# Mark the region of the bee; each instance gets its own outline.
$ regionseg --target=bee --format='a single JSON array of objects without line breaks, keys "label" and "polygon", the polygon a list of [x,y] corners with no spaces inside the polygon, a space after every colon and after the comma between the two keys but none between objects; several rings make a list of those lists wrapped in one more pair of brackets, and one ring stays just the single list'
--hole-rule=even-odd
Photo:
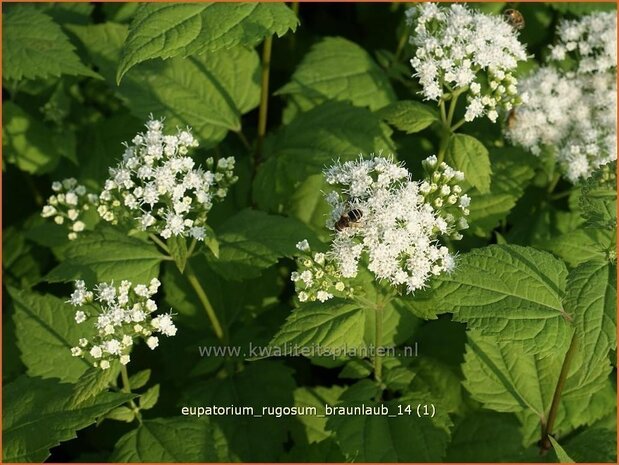
[{"label": "bee", "polygon": [[349,211],[341,215],[339,219],[335,224],[335,229],[339,232],[358,223],[361,219],[363,215],[362,211],[356,208],[354,208]]},{"label": "bee", "polygon": [[507,119],[507,126],[510,130],[511,129],[515,126],[517,116],[516,115],[515,109],[511,109],[508,114]]},{"label": "bee", "polygon": [[503,16],[506,22],[516,30],[522,30],[525,26],[525,21],[523,15],[518,11],[514,9],[508,9],[504,11]]}]

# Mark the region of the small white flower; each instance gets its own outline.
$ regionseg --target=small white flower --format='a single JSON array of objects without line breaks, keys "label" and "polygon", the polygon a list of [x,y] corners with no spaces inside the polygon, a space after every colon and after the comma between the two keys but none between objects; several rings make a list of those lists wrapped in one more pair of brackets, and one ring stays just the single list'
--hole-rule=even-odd
[{"label": "small white flower", "polygon": [[103,354],[102,350],[100,346],[93,346],[90,350],[90,354],[93,358],[97,359],[101,358],[102,354]]},{"label": "small white flower", "polygon": [[296,248],[301,251],[308,251],[310,247],[308,241],[306,240],[302,240],[304,241],[301,241],[296,244]]},{"label": "small white flower", "polygon": [[155,336],[150,336],[146,341],[147,344],[150,349],[153,350],[159,345],[159,341],[157,337]]},{"label": "small white flower", "polygon": [[80,214],[98,203],[98,196],[88,192],[85,186],[79,185],[74,178],[68,178],[61,182],[57,181],[52,184],[52,190],[58,194],[48,197],[48,204],[43,207],[41,217],[48,218],[54,217],[54,222],[59,225],[67,224],[68,231],[68,239],[75,240],[80,232],[85,229],[85,223],[79,220]]},{"label": "small white flower", "polygon": [[224,198],[229,188],[237,179],[233,174],[235,162],[233,157],[220,159],[216,164],[211,158],[207,160],[207,170],[195,166],[194,160],[187,155],[189,149],[198,145],[189,130],[178,130],[177,135],[165,135],[163,122],[151,119],[146,123],[147,131],[135,137],[131,145],[127,144],[122,161],[109,170],[110,175],[100,196],[101,207],[97,210],[102,219],[113,223],[124,220],[141,230],[155,233],[166,239],[175,236],[189,237],[201,241],[206,237],[206,217],[214,202]]},{"label": "small white flower", "polygon": [[[410,61],[422,88],[421,92],[426,99],[438,101],[443,95],[457,89],[466,92],[467,106],[464,120],[470,121],[485,114],[494,122],[498,116],[496,107],[507,108],[519,102],[516,92],[507,95],[504,89],[517,84],[514,76],[518,63],[527,59],[526,50],[518,38],[517,32],[498,15],[488,15],[460,4],[453,4],[449,6],[439,6],[433,3],[421,3],[407,11],[406,15],[413,27],[410,43],[416,48],[415,55]],[[484,89],[480,83],[489,81],[489,87]]]},{"label": "small white flower", "polygon": [[[87,302],[93,302],[89,309],[97,334],[89,340],[80,338],[78,347],[71,350],[72,355],[96,361],[95,365],[102,369],[113,360],[118,360],[124,365],[130,362],[129,351],[133,345],[135,338],[146,340],[149,347],[153,350],[158,344],[158,340],[152,333],[160,333],[167,336],[175,336],[177,329],[172,320],[172,314],[153,315],[157,310],[157,304],[151,297],[156,293],[161,284],[155,277],[147,285],[141,284],[133,285],[130,281],[124,280],[117,285],[113,283],[100,283],[95,286],[95,292],[89,291],[83,281],[76,281],[74,291],[69,302],[78,307]],[[75,317],[79,324],[89,318],[84,311],[78,310]]]}]

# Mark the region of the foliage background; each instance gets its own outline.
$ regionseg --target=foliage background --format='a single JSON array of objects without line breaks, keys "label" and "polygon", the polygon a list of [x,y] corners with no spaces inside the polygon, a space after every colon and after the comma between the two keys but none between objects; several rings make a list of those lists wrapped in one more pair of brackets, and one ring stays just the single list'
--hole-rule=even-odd
[{"label": "foliage background", "polygon": [[[240,180],[224,203],[215,207],[208,219],[220,242],[219,259],[206,250],[191,259],[234,345],[268,345],[294,308],[290,275],[295,242],[308,236],[313,241],[326,239],[320,170],[335,157],[354,158],[359,153],[394,152],[415,174],[422,159],[438,151],[439,132],[433,108],[407,103],[404,112],[380,110],[396,101],[420,101],[407,61],[410,54],[402,4],[299,4],[274,10],[260,4],[250,18],[224,40],[208,32],[225,21],[240,18],[224,9],[205,10],[173,43],[167,60],[147,51],[120,56],[128,27],[133,19],[154,14],[136,4],[3,4],[3,346],[4,458],[13,461],[345,461],[555,461],[554,451],[540,458],[536,444],[540,420],[547,412],[570,333],[555,313],[535,327],[464,312],[462,298],[439,300],[460,316],[437,315],[439,292],[397,302],[388,310],[387,343],[419,345],[420,358],[386,362],[389,402],[434,402],[440,414],[432,421],[404,417],[399,419],[235,418],[179,418],[180,405],[318,405],[325,403],[370,401],[369,369],[361,361],[290,358],[259,360],[200,358],[197,346],[217,344],[204,311],[172,261],[162,261],[152,243],[100,225],[71,244],[64,230],[39,217],[52,181],[73,175],[92,189],[100,188],[108,169],[150,113],[165,117],[170,125],[191,125],[200,141],[199,156],[236,156]],[[503,142],[501,126],[478,120],[462,130],[480,141],[468,170],[473,175],[471,228],[458,246],[465,266],[475,271],[483,257],[513,259],[513,249],[483,249],[474,256],[465,252],[494,244],[531,246],[557,256],[527,250],[517,273],[533,273],[531,287],[548,278],[561,289],[545,303],[603,300],[601,312],[608,321],[595,335],[607,344],[590,347],[589,360],[579,361],[572,376],[584,377],[562,407],[559,422],[561,445],[577,461],[615,461],[615,367],[609,372],[608,353],[614,345],[614,267],[608,264],[608,252],[614,249],[614,230],[592,229],[583,221],[580,190],[561,180],[555,184],[551,157],[535,158]],[[130,369],[146,423],[139,427],[118,408],[130,396],[106,385],[117,381],[88,370],[68,354],[78,334],[70,308],[63,303],[78,275],[93,281],[147,278],[158,274],[164,285],[160,305],[178,311],[179,334],[154,352],[136,346]],[[521,70],[526,73],[545,52],[558,19],[615,7],[610,4],[529,3],[508,5],[521,11],[528,24],[520,35],[534,58]],[[257,153],[262,42],[273,33],[267,136]],[[367,315],[356,311],[353,330],[344,334],[353,342],[362,340]],[[485,3],[474,6],[499,15],[506,3]],[[584,275],[566,273],[585,263]],[[345,331],[332,321],[333,338]],[[544,350],[529,352],[532,338]],[[336,303],[324,307],[339,316]],[[126,72],[118,86],[118,67]],[[469,299],[488,298],[470,291]],[[587,295],[570,295],[571,288]]]}]

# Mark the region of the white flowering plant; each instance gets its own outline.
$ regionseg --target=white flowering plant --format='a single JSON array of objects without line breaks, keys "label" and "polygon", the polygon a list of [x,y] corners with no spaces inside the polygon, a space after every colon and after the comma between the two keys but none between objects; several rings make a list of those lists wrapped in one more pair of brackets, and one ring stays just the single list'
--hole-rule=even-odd
[{"label": "white flowering plant", "polygon": [[3,6],[3,339],[3,462],[363,463],[616,462],[616,169],[616,6],[610,3],[347,3],[336,7],[299,2],[131,3],[8,3]]},{"label": "white flowering plant", "polygon": [[617,88],[616,79],[617,17],[611,12],[586,15],[579,19],[561,21],[557,27],[555,43],[549,47],[548,62],[522,81],[523,92],[527,95],[527,102],[515,111],[506,129],[506,135],[513,143],[521,146],[539,156],[544,146],[552,152],[558,163],[561,172],[570,182],[575,183],[591,176],[598,168],[617,159],[616,126]]}]

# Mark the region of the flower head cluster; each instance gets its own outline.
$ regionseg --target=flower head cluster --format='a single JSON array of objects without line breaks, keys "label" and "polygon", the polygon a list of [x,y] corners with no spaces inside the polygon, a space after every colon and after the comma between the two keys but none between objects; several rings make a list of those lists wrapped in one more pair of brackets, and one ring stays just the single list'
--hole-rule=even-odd
[{"label": "flower head cluster", "polygon": [[406,12],[410,23],[414,26],[410,41],[417,49],[411,64],[422,86],[422,93],[426,99],[438,101],[447,93],[457,90],[468,90],[465,120],[470,121],[485,115],[495,123],[500,109],[509,110],[520,101],[517,88],[517,80],[514,75],[518,62],[527,59],[526,50],[518,38],[517,31],[501,17],[489,15],[469,9],[465,5],[453,4],[448,7],[441,7],[433,3],[421,3]]},{"label": "flower head cluster", "polygon": [[[566,21],[559,26],[560,41],[552,50],[551,59],[564,59],[567,52],[574,52],[574,70],[567,71],[549,65],[542,67],[521,82],[521,88],[527,95],[526,102],[516,110],[509,119],[506,134],[510,140],[535,154],[540,154],[543,147],[552,148],[563,174],[573,183],[586,178],[598,167],[616,159],[616,80],[615,76],[616,62],[616,19],[605,14],[599,13],[584,17],[577,21]],[[607,44],[611,39],[615,41],[612,54],[607,49]]]},{"label": "flower head cluster", "polygon": [[583,17],[577,20],[564,20],[558,25],[557,32],[558,40],[556,44],[551,47],[551,59],[555,61],[563,61],[569,58],[576,64],[576,72],[581,73],[593,73],[613,71],[617,63],[617,18],[615,12],[598,12]]},{"label": "flower head cluster", "polygon": [[206,169],[199,168],[188,154],[190,149],[199,145],[189,130],[179,130],[173,135],[165,135],[163,121],[151,119],[146,123],[147,131],[138,135],[127,145],[122,161],[115,167],[110,169],[110,175],[100,196],[101,204],[97,210],[104,220],[114,223],[125,220],[135,225],[138,229],[155,233],[166,239],[172,236],[190,237],[202,241],[206,235],[206,217],[214,202],[223,200],[227,194],[229,186],[237,180],[233,173],[235,161],[232,157],[219,159],[216,163],[211,157],[206,162]]},{"label": "flower head cluster", "polygon": [[68,302],[77,308],[75,319],[78,324],[92,322],[98,333],[91,339],[81,338],[77,346],[71,349],[72,356],[81,357],[93,362],[94,366],[103,369],[109,368],[111,361],[117,359],[125,366],[130,360],[130,351],[136,339],[144,339],[150,349],[157,348],[159,341],[157,334],[168,336],[174,336],[177,330],[170,314],[153,315],[157,310],[157,305],[152,298],[161,284],[155,277],[148,285],[140,284],[134,286],[128,281],[122,281],[118,287],[111,283],[99,283],[93,291],[87,289],[84,281],[76,281],[75,289]]},{"label": "flower head cluster", "polygon": [[295,284],[299,301],[304,302],[317,300],[323,302],[332,298],[336,295],[343,296],[351,296],[353,292],[352,288],[345,283],[338,268],[331,257],[322,252],[318,252],[312,253],[308,242],[305,240],[297,243],[297,248],[300,252],[298,263],[299,269],[291,274],[291,279]]},{"label": "flower head cluster", "polygon": [[[338,278],[348,279],[356,277],[362,264],[380,280],[385,280],[391,285],[411,293],[424,287],[430,278],[453,269],[454,259],[447,248],[439,243],[440,236],[448,236],[456,240],[462,237],[458,231],[468,227],[466,220],[470,198],[463,194],[458,182],[463,180],[463,173],[455,170],[431,157],[423,162],[427,177],[422,181],[413,181],[407,169],[387,158],[376,157],[369,159],[337,163],[327,170],[325,174],[327,183],[337,188],[326,195],[327,202],[331,205],[332,213],[326,225],[336,233],[326,257],[326,263],[335,265]],[[296,281],[308,281],[302,277],[306,270],[292,277]]]},{"label": "flower head cluster", "polygon": [[88,192],[85,186],[79,185],[76,179],[72,178],[68,178],[61,181],[52,182],[52,189],[55,193],[47,199],[47,203],[42,210],[41,216],[45,218],[53,217],[55,223],[62,225],[67,225],[69,231],[67,236],[71,240],[76,239],[79,233],[85,229],[86,225],[82,220],[83,214],[86,211],[92,206],[96,206],[98,199],[97,195]]}]

